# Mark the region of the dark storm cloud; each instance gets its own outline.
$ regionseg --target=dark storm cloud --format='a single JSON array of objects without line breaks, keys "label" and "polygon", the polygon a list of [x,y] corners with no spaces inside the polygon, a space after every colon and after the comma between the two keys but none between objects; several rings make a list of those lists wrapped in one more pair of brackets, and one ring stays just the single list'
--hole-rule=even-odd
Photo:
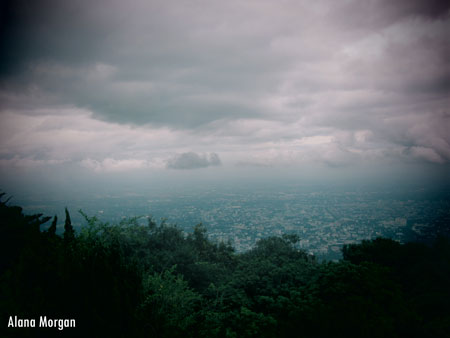
[{"label": "dark storm cloud", "polygon": [[217,153],[203,154],[199,154],[192,152],[188,152],[177,155],[170,159],[167,163],[167,168],[173,169],[177,169],[186,170],[204,168],[212,166],[217,166],[221,165],[221,161]]},{"label": "dark storm cloud", "polygon": [[[450,22],[448,2],[416,0],[320,1],[241,1],[181,0],[176,2],[135,0],[127,1],[86,0],[74,1],[42,0],[1,2],[0,75],[0,114],[4,125],[6,113],[13,112],[21,116],[8,117],[9,121],[20,121],[25,124],[39,114],[47,124],[47,115],[65,111],[79,124],[76,133],[60,133],[73,148],[70,156],[84,152],[76,147],[87,129],[89,136],[101,134],[96,128],[109,126],[124,139],[136,133],[145,140],[158,130],[171,141],[170,148],[162,138],[154,148],[158,155],[155,166],[177,169],[215,165],[215,159],[198,154],[212,147],[226,159],[235,157],[235,163],[253,163],[267,165],[309,159],[339,166],[365,156],[411,156],[437,163],[448,163],[450,159],[449,121],[448,117],[450,72],[448,51]],[[119,160],[130,160],[139,154],[139,160],[148,161],[147,149],[156,142],[136,142],[137,152],[130,152],[122,143],[102,145],[95,155],[95,160],[112,159],[104,165],[117,165]],[[29,144],[45,143],[47,158],[57,157],[52,138],[32,128],[22,135],[31,135]],[[186,151],[183,141],[188,135],[192,153],[185,153],[166,162],[167,154]],[[36,149],[19,140],[16,149],[29,149]],[[240,150],[244,144],[253,152],[251,156]],[[74,129],[68,122],[59,129]],[[13,150],[5,146],[5,153],[11,154]],[[139,161],[124,165],[141,165]]]},{"label": "dark storm cloud", "polygon": [[[254,117],[260,112],[252,101],[260,96],[261,88],[271,89],[274,84],[270,71],[262,72],[270,63],[275,67],[277,60],[260,53],[261,43],[258,38],[253,42],[252,32],[239,34],[233,31],[232,23],[225,16],[222,23],[207,19],[228,6],[208,6],[203,9],[201,2],[180,2],[171,5],[156,1],[133,1],[129,4],[113,1],[82,1],[68,2],[52,0],[24,1],[5,1],[2,12],[3,16],[2,24],[0,82],[4,98],[2,106],[15,107],[27,103],[22,94],[33,90],[32,101],[46,96],[50,104],[70,104],[91,109],[98,117],[106,120],[138,124],[149,123],[174,125],[180,128],[190,128],[223,118]],[[99,72],[98,66],[115,70],[109,73]],[[239,96],[248,98],[245,103]]]},{"label": "dark storm cloud", "polygon": [[383,0],[383,3],[387,6],[388,10],[393,12],[400,13],[404,13],[403,15],[413,15],[421,16],[432,19],[439,19],[444,17],[447,15],[450,8],[450,3],[445,0],[405,0],[395,1]]},{"label": "dark storm cloud", "polygon": [[[447,13],[448,5],[442,1],[372,1],[320,2],[317,9],[307,3],[291,1],[278,5],[270,1],[255,3],[243,1],[232,1],[228,4],[206,1],[180,1],[173,5],[158,1],[132,1],[126,4],[119,1],[72,1],[42,0],[32,1],[4,1],[2,13],[0,76],[4,91],[10,92],[5,105],[20,93],[33,91],[39,98],[47,97],[51,103],[70,104],[90,109],[100,118],[121,123],[173,125],[179,128],[193,128],[221,119],[252,118],[263,116],[272,119],[282,119],[290,116],[275,114],[264,102],[265,96],[278,95],[286,83],[296,83],[296,89],[301,92],[313,91],[317,92],[337,88],[360,86],[359,79],[374,78],[381,90],[393,85],[435,88],[439,89],[448,82],[446,75],[435,76],[436,69],[443,69],[443,62],[435,58],[445,59],[443,42],[431,37],[431,42],[390,46],[385,58],[375,66],[363,60],[349,64],[348,79],[359,77],[355,83],[334,83],[333,74],[321,72],[320,62],[326,60],[356,34],[360,36],[368,35],[405,18],[417,16],[440,20]],[[412,76],[410,71],[405,72],[403,68],[427,70],[416,65],[428,59],[433,74]],[[343,22],[351,34],[334,30],[333,22]],[[393,70],[392,76],[378,77],[379,69],[388,74]],[[298,69],[302,72],[291,79],[294,69]],[[404,66],[394,69],[391,61]],[[110,72],[104,72],[98,67],[109,68]],[[408,62],[414,56],[418,62]],[[315,63],[318,68],[306,68]]]},{"label": "dark storm cloud", "polygon": [[372,30],[387,26],[407,18],[421,18],[429,20],[436,20],[445,18],[448,14],[450,7],[449,2],[444,0],[396,0],[398,1],[385,0],[365,1],[351,0],[343,2],[336,1],[334,11],[330,12],[329,19],[338,22],[344,26],[350,27],[357,32],[366,29]]},{"label": "dark storm cloud", "polygon": [[98,54],[104,54],[107,46],[103,43],[114,30],[115,21],[109,10],[111,8],[106,1],[84,1],[32,0],[5,0],[1,5],[0,48],[2,52],[0,56],[0,77],[12,76],[27,70],[30,64],[35,64],[43,61],[59,62],[65,64],[79,64],[92,62]]}]

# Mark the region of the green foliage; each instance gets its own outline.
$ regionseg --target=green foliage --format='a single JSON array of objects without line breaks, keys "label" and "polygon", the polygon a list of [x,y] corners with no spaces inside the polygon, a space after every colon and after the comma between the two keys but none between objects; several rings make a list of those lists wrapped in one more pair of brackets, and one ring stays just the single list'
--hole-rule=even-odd
[{"label": "green foliage", "polygon": [[181,275],[175,275],[175,266],[160,273],[146,274],[143,281],[143,301],[139,308],[138,315],[140,318],[144,329],[149,331],[155,336],[170,337],[195,336],[188,333],[193,331],[198,319],[198,310],[200,306],[201,296],[190,288]]},{"label": "green foliage", "polygon": [[[51,219],[40,214],[29,216],[24,215],[21,208],[8,205],[0,199],[0,316],[5,319],[10,315],[32,318],[43,314],[57,318],[77,318],[77,329],[64,332],[66,336],[153,337],[323,337],[338,336],[361,337],[450,337],[450,243],[448,239],[440,239],[432,246],[415,243],[402,244],[381,238],[344,247],[342,261],[319,263],[297,247],[298,235],[265,238],[259,241],[252,250],[237,254],[229,244],[214,242],[208,239],[206,228],[199,224],[188,234],[163,219],[159,224],[151,218],[143,226],[137,217],[126,219],[117,224],[104,223],[81,212],[86,223],[78,234],[74,232],[67,208],[63,237],[56,235],[57,220],[56,215],[47,231],[41,232],[41,225]],[[12,334],[2,326],[0,335],[6,337]],[[21,331],[30,336],[40,331]],[[48,331],[48,337],[59,332]]]},{"label": "green foliage", "polygon": [[[41,215],[25,216],[21,208],[8,206],[3,201],[0,205],[1,258],[2,266],[0,277],[0,317],[6,320],[11,314],[24,318],[37,318],[41,315],[46,315],[51,318],[75,318],[77,322],[77,330],[64,332],[66,336],[110,336],[125,337],[134,332],[135,323],[134,312],[140,301],[140,288],[136,287],[141,282],[141,275],[136,267],[127,263],[117,251],[106,250],[100,245],[87,245],[73,234],[72,240],[66,236],[62,238],[50,232],[40,232],[39,226],[49,220]],[[39,330],[26,330],[18,332],[3,325],[0,329],[0,336],[5,337],[20,334],[31,336],[42,334]],[[59,330],[46,332],[46,336],[58,335]],[[66,220],[68,226],[70,223],[70,215]],[[57,225],[55,219],[50,228]]]},{"label": "green foliage", "polygon": [[410,321],[402,330],[410,335],[415,335],[425,337],[440,337],[450,336],[450,240],[446,238],[438,238],[432,247],[417,243],[408,243],[403,245],[388,239],[379,238],[372,241],[364,241],[359,245],[352,245],[344,247],[344,259],[357,264],[365,264],[370,263],[388,268],[389,274],[389,279],[399,284],[406,300],[406,305],[409,311],[414,313],[416,317],[414,321]]}]

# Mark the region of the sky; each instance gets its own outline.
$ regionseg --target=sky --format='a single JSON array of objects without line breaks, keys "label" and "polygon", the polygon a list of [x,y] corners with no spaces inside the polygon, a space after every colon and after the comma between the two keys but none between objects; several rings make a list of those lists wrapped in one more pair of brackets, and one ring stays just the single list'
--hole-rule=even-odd
[{"label": "sky", "polygon": [[384,177],[432,180],[438,183],[450,182],[450,2],[435,0],[319,0],[315,1],[289,0],[176,0],[109,0],[60,1],[56,0],[0,1],[0,188],[31,187],[35,184],[78,185],[88,182],[128,179],[181,182],[193,178],[219,180],[239,177],[243,180],[255,178],[272,179],[279,177],[329,180],[377,175]]}]

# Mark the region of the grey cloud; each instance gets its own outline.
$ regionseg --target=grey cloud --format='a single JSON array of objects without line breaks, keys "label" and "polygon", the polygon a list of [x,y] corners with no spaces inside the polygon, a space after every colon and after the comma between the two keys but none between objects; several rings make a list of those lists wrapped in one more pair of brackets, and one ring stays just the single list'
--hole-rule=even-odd
[{"label": "grey cloud", "polygon": [[204,168],[212,166],[217,166],[221,165],[221,161],[217,153],[203,154],[198,154],[194,152],[186,152],[188,153],[183,153],[175,156],[167,161],[167,168],[172,169],[177,169],[186,170]]},{"label": "grey cloud", "polygon": [[[224,17],[223,30],[220,22],[203,19],[202,12],[207,16],[218,15],[219,8],[229,6],[208,6],[204,8],[193,8],[187,3],[181,2],[172,7],[157,1],[149,2],[132,1],[127,7],[115,2],[106,4],[102,1],[66,3],[53,0],[30,2],[20,1],[5,2],[5,19],[1,42],[3,51],[0,62],[4,67],[0,71],[1,96],[16,97],[18,93],[38,91],[49,98],[47,104],[70,104],[91,109],[99,118],[122,123],[171,125],[180,128],[191,128],[223,118],[254,117],[260,113],[257,105],[250,103],[242,104],[243,98],[252,98],[257,102],[263,91],[274,89],[274,82],[271,74],[273,67],[283,68],[276,58],[262,51],[265,45],[256,42],[244,32],[238,35],[230,18]],[[91,73],[96,64],[111,65],[117,69],[117,73],[108,78],[95,78]],[[152,88],[138,90],[132,85],[137,82],[150,83]],[[1,103],[8,108],[19,104],[9,100]],[[213,99],[213,94],[219,94],[228,99]]]},{"label": "grey cloud", "polygon": [[9,77],[27,70],[30,64],[43,61],[53,61],[65,64],[88,64],[99,55],[105,53],[105,44],[117,23],[111,12],[114,3],[99,0],[91,1],[84,0],[78,1],[39,0],[32,1],[21,0],[7,0],[2,2],[1,9],[0,48],[2,52],[0,56],[0,77]]},{"label": "grey cloud", "polygon": [[[346,149],[353,147],[360,151],[404,147],[414,149],[408,153],[426,160],[438,158],[449,163],[448,117],[442,113],[448,106],[449,79],[448,50],[449,4],[445,1],[406,0],[350,1],[256,1],[177,1],[176,5],[163,1],[82,0],[78,1],[32,0],[3,1],[0,35],[0,113],[10,110],[38,114],[39,110],[48,107],[77,107],[92,112],[94,119],[125,125],[163,127],[192,134],[190,149],[205,149],[202,137],[212,142],[215,151],[232,152],[245,144],[264,151],[266,144],[278,145],[307,136],[349,134],[364,130],[371,131],[371,143],[355,144],[350,140],[337,140],[338,148],[324,153],[327,163],[335,165],[355,159]],[[205,155],[186,153],[169,160],[167,168],[180,169],[210,166],[221,162]],[[168,152],[181,151],[174,146]]]},{"label": "grey cloud", "polygon": [[[171,125],[180,128],[191,128],[223,118],[255,117],[265,112],[258,103],[266,93],[276,90],[278,76],[287,71],[294,58],[282,56],[269,46],[279,26],[279,17],[271,23],[264,14],[264,9],[250,4],[210,2],[206,5],[201,1],[195,3],[179,1],[175,7],[160,1],[132,1],[124,6],[121,2],[86,1],[65,3],[53,0],[30,2],[20,1],[6,1],[1,41],[4,52],[0,63],[5,66],[0,73],[3,96],[11,97],[16,93],[30,92],[30,85],[52,99],[47,104],[70,104],[91,109],[99,118],[122,123]],[[118,70],[111,78],[95,79],[88,75],[96,63],[114,66]],[[133,90],[132,82],[152,83],[151,89]],[[121,84],[124,90],[117,90],[117,84]],[[212,98],[218,94],[226,99]]]},{"label": "grey cloud", "polygon": [[343,2],[335,2],[334,6],[334,10],[329,12],[329,19],[340,24],[341,26],[355,29],[354,33],[359,34],[368,30],[378,29],[382,27],[388,26],[407,18],[422,18],[430,20],[436,20],[445,18],[449,14],[450,6],[449,2],[445,0],[399,0],[395,1],[385,0],[351,0]]},{"label": "grey cloud", "polygon": [[[396,1],[382,0],[378,1],[380,7],[385,7],[384,13],[389,12],[395,17],[414,16],[420,16],[432,19],[439,19],[447,15],[450,8],[449,2],[445,0],[402,0]],[[377,2],[375,1],[373,6],[377,6]]]}]

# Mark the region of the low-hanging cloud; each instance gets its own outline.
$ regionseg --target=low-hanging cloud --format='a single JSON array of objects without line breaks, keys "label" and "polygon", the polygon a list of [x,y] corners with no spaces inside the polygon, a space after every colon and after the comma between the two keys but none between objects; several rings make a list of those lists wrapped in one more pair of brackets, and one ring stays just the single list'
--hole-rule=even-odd
[{"label": "low-hanging cloud", "polygon": [[218,154],[216,153],[202,154],[198,154],[194,152],[187,152],[185,153],[179,154],[168,160],[167,164],[167,168],[172,169],[186,170],[204,168],[212,166],[221,166],[221,161]]}]

